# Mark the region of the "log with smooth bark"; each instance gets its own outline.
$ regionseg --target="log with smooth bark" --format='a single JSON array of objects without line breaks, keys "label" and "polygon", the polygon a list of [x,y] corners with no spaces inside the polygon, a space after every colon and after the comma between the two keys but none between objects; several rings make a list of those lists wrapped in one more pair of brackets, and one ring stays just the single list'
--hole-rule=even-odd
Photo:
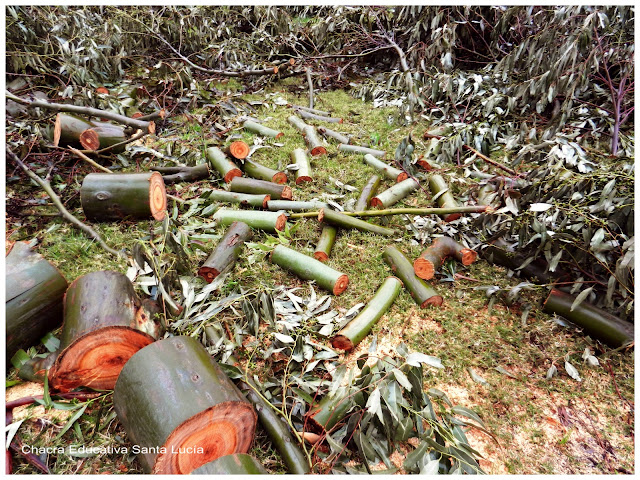
[{"label": "log with smooth bark", "polygon": [[317,135],[316,129],[312,126],[308,126],[304,131],[304,137],[310,153],[313,156],[326,155],[327,151],[322,142]]},{"label": "log with smooth bark", "polygon": [[165,184],[171,184],[185,182],[192,182],[209,178],[210,173],[208,164],[204,163],[199,165],[193,166],[163,167],[156,167],[152,166],[148,168],[151,170],[161,173]]},{"label": "log with smooth bark", "polygon": [[304,149],[296,148],[291,153],[291,160],[298,168],[295,172],[296,181],[296,185],[306,182],[314,181],[311,175],[311,171],[309,159]]},{"label": "log with smooth bark", "polygon": [[375,157],[380,158],[384,158],[387,152],[379,150],[361,146],[340,143],[338,146],[338,150],[345,153],[352,153],[369,154]]},{"label": "log with smooth bark", "polygon": [[[493,213],[494,209],[490,206],[463,206],[451,209],[441,208],[415,208],[411,207],[403,208],[375,210],[362,210],[351,212],[341,212],[345,215],[359,217],[368,217],[387,216],[403,214],[412,215],[442,215],[452,213],[462,213],[466,214],[473,213]],[[302,212],[290,215],[290,218],[308,218],[317,216],[320,212]]]},{"label": "log with smooth bark", "polygon": [[269,194],[272,200],[291,200],[293,196],[291,187],[284,185],[262,180],[253,179],[241,177],[235,177],[230,184],[230,190],[234,192],[256,194]]},{"label": "log with smooth bark", "polygon": [[211,190],[208,194],[208,199],[220,202],[231,203],[237,203],[244,207],[248,206],[265,209],[270,201],[270,195],[266,194],[247,194],[234,192],[230,192],[225,190]]},{"label": "log with smooth bark", "polygon": [[302,110],[298,110],[298,115],[305,119],[309,119],[319,121],[330,123],[344,123],[342,118],[326,116],[324,115],[320,115],[310,112]]},{"label": "log with smooth bark", "polygon": [[267,202],[267,209],[271,211],[276,211],[299,212],[313,210],[317,210],[323,208],[328,207],[328,204],[317,200],[307,201],[272,200]]},{"label": "log with smooth bark", "polygon": [[[432,194],[435,198],[437,195],[437,203],[442,208],[457,208],[459,205],[450,191],[447,183],[441,175],[433,174],[429,178],[429,187]],[[449,222],[460,218],[461,214],[457,213],[451,213],[443,216],[444,221]]]},{"label": "log with smooth bark", "polygon": [[35,252],[24,242],[16,242],[11,247],[5,259],[5,281],[6,357],[7,363],[19,349],[25,349],[37,344],[46,333],[55,329],[62,323],[63,315],[63,297],[68,285],[66,280],[56,267],[39,254]]},{"label": "log with smooth bark", "polygon": [[156,320],[149,314],[149,308],[142,308],[142,303],[134,291],[131,281],[123,274],[112,271],[97,271],[79,277],[68,287],[64,300],[64,320],[60,341],[59,355],[49,373],[49,384],[54,388],[61,391],[70,391],[81,386],[97,389],[113,389],[121,369],[132,355],[142,348],[151,343],[160,335],[160,328]]},{"label": "log with smooth bark", "polygon": [[225,147],[223,151],[227,155],[239,160],[244,160],[248,156],[250,152],[250,148],[248,144],[241,140],[235,140]]},{"label": "log with smooth bark", "polygon": [[330,116],[330,112],[324,111],[309,107],[296,105],[288,105],[292,108],[297,111],[303,111],[313,113],[317,115]]},{"label": "log with smooth bark", "polygon": [[283,231],[286,226],[286,217],[285,213],[267,211],[237,210],[221,208],[214,214],[213,219],[220,225],[230,225],[234,222],[243,222],[252,228],[269,232]]},{"label": "log with smooth bark", "polygon": [[407,173],[399,169],[385,163],[380,160],[374,156],[370,154],[364,154],[364,162],[368,165],[372,167],[377,170],[386,177],[396,182],[400,182],[407,179],[408,177]]},{"label": "log with smooth bark", "polygon": [[367,209],[369,205],[371,200],[376,194],[380,184],[380,177],[374,174],[369,180],[363,189],[354,207],[355,211],[363,211]]},{"label": "log with smooth bark", "polygon": [[337,232],[337,227],[330,225],[324,225],[314,253],[314,258],[322,262],[326,262],[329,257],[334,244]]},{"label": "log with smooth bark", "polygon": [[243,453],[236,453],[223,456],[192,471],[191,474],[200,475],[250,475],[254,474],[261,475],[268,475],[268,472],[260,462],[250,455]]},{"label": "log with smooth bark", "polygon": [[244,163],[241,167],[245,174],[253,178],[267,181],[279,184],[283,184],[287,182],[287,177],[286,173],[267,167],[249,159],[245,159]]},{"label": "log with smooth bark", "polygon": [[402,282],[404,286],[410,293],[414,300],[421,308],[425,308],[430,305],[439,306],[443,303],[443,298],[435,292],[436,291],[423,280],[415,275],[413,267],[411,263],[402,252],[392,246],[388,246],[383,253],[383,259],[391,268],[393,272]]},{"label": "log with smooth bark", "polygon": [[306,422],[305,426],[310,430],[319,434],[324,434],[331,431],[345,416],[351,405],[348,393],[344,387],[339,387],[336,393],[332,396],[326,395],[317,403],[311,406],[305,417]]},{"label": "log with smooth bark", "polygon": [[401,290],[403,285],[402,281],[395,277],[388,277],[379,288],[376,293],[367,304],[361,312],[333,337],[331,344],[333,348],[347,351],[350,351],[362,341],[378,321],[389,309],[394,302]]},{"label": "log with smooth bark", "polygon": [[226,183],[230,183],[234,178],[242,176],[242,172],[225,154],[222,150],[217,147],[211,147],[206,150],[206,154],[211,170],[216,170],[222,177]]},{"label": "log with smooth bark", "polygon": [[175,336],[158,341],[141,350],[126,363],[116,383],[113,398],[115,410],[131,442],[144,448],[138,457],[145,472],[160,474],[186,474],[222,456],[237,453],[247,453],[254,439],[257,417],[251,405],[199,342],[190,336]]},{"label": "log with smooth bark", "polygon": [[142,219],[153,218],[157,220],[162,220],[166,213],[167,200],[164,182],[160,172],[148,172],[146,173],[122,173],[118,174],[96,173],[89,174],[84,178],[80,192],[80,196],[82,207],[87,219],[98,221],[120,220],[129,217],[135,219]]},{"label": "log with smooth bark", "polygon": [[244,129],[252,133],[255,133],[260,135],[277,139],[283,136],[285,134],[283,133],[265,126],[251,120],[246,120],[243,124]]},{"label": "log with smooth bark", "polygon": [[465,247],[451,238],[446,236],[442,236],[435,239],[429,247],[421,253],[421,254],[413,263],[415,274],[419,277],[426,280],[433,278],[435,272],[444,262],[447,258],[452,257],[466,266],[474,262],[477,257],[477,253],[473,250]]},{"label": "log with smooth bark", "polygon": [[296,115],[292,115],[287,118],[288,123],[295,127],[298,130],[304,135],[305,133],[305,129],[310,126],[301,119]]},{"label": "log with smooth bark", "polygon": [[572,310],[572,306],[576,299],[574,296],[556,289],[552,289],[544,304],[543,311],[547,313],[561,315],[580,327],[588,335],[614,348],[629,346],[634,342],[634,324],[619,318],[587,302],[583,301]]},{"label": "log with smooth bark", "polygon": [[82,146],[88,150],[94,151],[111,147],[112,153],[121,153],[125,151],[125,144],[127,136],[123,127],[119,125],[112,124],[105,122],[99,122],[93,121],[91,127],[81,133],[79,139]]},{"label": "log with smooth bark", "polygon": [[370,223],[335,211],[328,208],[319,210],[318,221],[326,223],[346,229],[355,229],[385,236],[392,236],[397,233],[395,230]]},{"label": "log with smooth bark", "polygon": [[315,280],[320,287],[331,292],[335,295],[339,295],[346,290],[349,282],[348,276],[332,268],[313,258],[282,245],[277,245],[271,253],[270,258],[272,262],[293,273],[304,280]]},{"label": "log with smooth bark", "polygon": [[56,146],[69,146],[86,148],[80,141],[81,134],[92,127],[91,121],[77,115],[58,113],[54,124],[53,143]]},{"label": "log with smooth bark", "polygon": [[370,206],[380,209],[385,209],[401,200],[419,188],[418,182],[412,178],[409,178],[397,183],[391,187],[372,198],[370,202]]},{"label": "log with smooth bark", "polygon": [[252,237],[253,233],[250,227],[245,222],[233,222],[229,227],[217,246],[198,271],[198,275],[203,277],[209,284],[221,273],[232,266],[238,258],[245,243]]},{"label": "log with smooth bark", "polygon": [[342,144],[349,144],[351,140],[349,136],[324,127],[318,127],[317,129],[323,136],[331,138],[337,141]]}]

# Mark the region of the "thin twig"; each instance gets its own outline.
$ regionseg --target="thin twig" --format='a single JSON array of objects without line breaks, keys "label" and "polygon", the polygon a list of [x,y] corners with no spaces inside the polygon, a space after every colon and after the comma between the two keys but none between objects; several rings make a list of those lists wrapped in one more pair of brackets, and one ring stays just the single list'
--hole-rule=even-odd
[{"label": "thin twig", "polygon": [[111,170],[99,164],[90,158],[80,151],[72,147],[69,147],[69,150],[77,156],[94,167],[103,171],[107,173],[113,173]]},{"label": "thin twig", "polygon": [[313,83],[311,75],[311,68],[309,67],[307,68],[306,69],[306,76],[309,87],[309,108],[313,109],[314,107],[314,96]]}]

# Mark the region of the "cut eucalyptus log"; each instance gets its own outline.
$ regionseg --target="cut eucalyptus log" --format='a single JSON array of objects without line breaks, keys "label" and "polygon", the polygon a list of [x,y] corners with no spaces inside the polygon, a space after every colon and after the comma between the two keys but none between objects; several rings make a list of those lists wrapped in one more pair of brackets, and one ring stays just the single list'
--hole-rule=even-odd
[{"label": "cut eucalyptus log", "polygon": [[314,253],[314,258],[322,262],[326,262],[329,257],[334,244],[337,232],[337,227],[330,225],[324,225]]},{"label": "cut eucalyptus log", "polygon": [[235,222],[243,222],[252,228],[269,232],[283,231],[286,226],[286,214],[279,212],[244,210],[240,210],[221,208],[214,214],[213,219],[220,225],[228,226]]},{"label": "cut eucalyptus log", "polygon": [[305,150],[300,148],[295,148],[291,153],[291,160],[298,168],[295,172],[296,181],[296,185],[306,182],[312,181],[310,163]]},{"label": "cut eucalyptus log", "polygon": [[225,234],[218,244],[215,249],[200,268],[197,275],[203,277],[209,284],[221,273],[232,266],[238,258],[242,250],[244,243],[251,239],[253,233],[250,227],[244,222],[233,222],[227,230]]},{"label": "cut eucalyptus log", "polygon": [[261,475],[268,475],[267,471],[261,463],[252,456],[245,453],[238,453],[223,456],[192,471],[191,474],[200,475],[250,475],[254,474]]},{"label": "cut eucalyptus log", "polygon": [[385,163],[380,160],[374,156],[370,154],[365,154],[363,158],[365,163],[370,166],[377,170],[386,177],[396,182],[400,182],[407,179],[408,177],[407,173],[399,169]]},{"label": "cut eucalyptus log", "polygon": [[5,259],[5,291],[6,305],[5,309],[6,327],[6,354],[7,366],[15,353],[20,349],[25,349],[38,344],[40,340],[46,333],[55,329],[63,322],[63,297],[68,285],[66,280],[56,267],[39,254],[35,252],[24,242],[16,242],[11,247]]},{"label": "cut eucalyptus log", "polygon": [[142,303],[134,291],[131,281],[123,274],[112,271],[97,271],[81,276],[69,285],[64,300],[64,320],[60,340],[60,353],[49,373],[49,383],[53,388],[65,392],[83,386],[103,390],[113,389],[121,369],[133,354],[153,341],[161,333],[157,321],[149,315],[149,309],[142,308]]},{"label": "cut eucalyptus log", "polygon": [[327,115],[320,115],[312,112],[306,111],[300,109],[296,112],[303,118],[330,123],[344,123],[342,118],[326,116]]},{"label": "cut eucalyptus log", "polygon": [[337,141],[342,144],[349,144],[351,140],[349,136],[324,127],[318,127],[317,129],[323,136],[331,138]]},{"label": "cut eucalyptus log", "polygon": [[279,184],[283,184],[287,182],[287,176],[284,172],[269,168],[249,159],[245,159],[244,164],[242,167],[244,173],[253,178],[267,181]]},{"label": "cut eucalyptus log", "polygon": [[307,201],[272,200],[267,201],[267,209],[271,211],[304,212],[302,211],[316,210],[328,207],[328,204],[317,200]]},{"label": "cut eucalyptus log", "polygon": [[291,187],[267,181],[240,177],[236,177],[231,181],[229,189],[234,192],[257,194],[270,194],[271,199],[278,200],[291,200],[293,195]]},{"label": "cut eucalyptus log", "polygon": [[355,229],[386,236],[392,236],[397,233],[395,230],[370,223],[360,219],[337,212],[328,208],[324,208],[319,211],[318,217],[318,221],[328,223],[346,229]]},{"label": "cut eucalyptus log", "polygon": [[634,342],[634,324],[619,318],[587,302],[583,301],[573,308],[572,307],[577,297],[553,288],[544,303],[543,312],[560,315],[580,327],[588,335],[614,348],[629,346]]},{"label": "cut eucalyptus log", "polygon": [[192,182],[209,178],[210,173],[208,164],[199,164],[201,165],[191,166],[165,167],[158,167],[152,166],[148,168],[151,170],[161,173],[165,184],[171,184],[185,182]]},{"label": "cut eucalyptus log", "polygon": [[425,308],[431,305],[436,306],[440,306],[444,299],[439,295],[423,280],[415,275],[413,267],[411,263],[402,252],[392,246],[388,246],[383,253],[383,259],[391,268],[393,272],[402,282],[404,286],[410,293],[413,298],[421,308]]},{"label": "cut eucalyptus log", "polygon": [[420,187],[419,186],[418,182],[412,178],[409,178],[397,183],[391,187],[372,198],[370,202],[370,206],[380,209],[385,209],[401,200]]},{"label": "cut eucalyptus log", "polygon": [[116,154],[124,152],[126,147],[124,143],[127,139],[124,127],[106,122],[101,122],[93,121],[91,127],[81,133],[79,139],[81,144],[85,149],[94,151],[121,144],[111,150],[111,152]]},{"label": "cut eucalyptus log", "polygon": [[305,135],[305,131],[308,126],[309,128],[309,125],[305,123],[302,119],[295,115],[292,115],[287,118],[288,123],[295,127],[298,130],[304,135]]},{"label": "cut eucalyptus log", "polygon": [[243,124],[244,129],[252,133],[256,133],[260,135],[277,139],[283,136],[283,133],[260,124],[251,120],[246,120]]},{"label": "cut eucalyptus log", "polygon": [[331,431],[339,422],[343,420],[352,404],[345,387],[339,387],[334,396],[325,395],[319,402],[311,406],[305,417],[306,423],[310,430],[319,434],[324,434]]},{"label": "cut eucalyptus log", "polygon": [[379,158],[384,158],[387,152],[379,150],[361,146],[340,143],[338,146],[338,150],[345,153],[352,153],[369,154]]},{"label": "cut eucalyptus log", "polygon": [[304,137],[310,153],[313,156],[326,155],[327,151],[322,142],[317,135],[315,127],[311,126],[307,126],[304,131]]},{"label": "cut eucalyptus log", "polygon": [[80,192],[80,196],[82,207],[87,219],[94,221],[102,221],[119,220],[129,217],[135,219],[142,219],[153,218],[157,220],[162,220],[166,213],[167,200],[164,182],[160,172],[147,172],[145,173],[91,173],[84,178]]},{"label": "cut eucalyptus log", "polygon": [[369,205],[371,200],[376,194],[380,184],[380,177],[374,174],[369,180],[363,189],[354,207],[355,211],[363,211],[367,209]]},{"label": "cut eucalyptus log", "polygon": [[466,266],[474,262],[477,257],[477,253],[473,250],[465,247],[451,238],[446,236],[442,236],[435,239],[429,247],[421,253],[421,254],[413,263],[415,274],[419,277],[426,280],[433,278],[435,272],[444,262],[447,258],[452,257]]},{"label": "cut eucalyptus log", "polygon": [[271,198],[269,194],[247,194],[235,192],[231,192],[224,190],[211,190],[208,194],[208,199],[228,203],[236,203],[242,206],[250,206],[254,208],[266,208]]},{"label": "cut eucalyptus log", "polygon": [[299,111],[303,111],[313,113],[317,115],[327,116],[331,116],[330,112],[324,111],[309,107],[296,105],[290,105],[294,110]]},{"label": "cut eucalyptus log", "polygon": [[126,363],[116,383],[113,398],[115,410],[131,442],[142,449],[138,457],[145,472],[160,474],[187,474],[200,467],[223,456],[248,451],[254,438],[257,416],[251,405],[199,342],[190,336],[175,336],[158,341],[141,350]]},{"label": "cut eucalyptus log", "polygon": [[86,148],[80,142],[80,137],[83,131],[90,129],[92,125],[90,121],[77,115],[62,113],[58,113],[55,120],[53,136],[53,142],[54,146],[69,146]]},{"label": "cut eucalyptus log", "polygon": [[389,309],[394,302],[401,290],[403,285],[402,281],[395,277],[388,277],[379,288],[376,293],[360,313],[332,338],[332,348],[348,351],[350,351],[361,342],[379,320]]},{"label": "cut eucalyptus log", "polygon": [[[432,174],[429,178],[429,187],[431,192],[434,197],[437,197],[436,201],[441,208],[454,208],[459,206],[459,204],[449,190],[448,185],[442,176],[437,174]],[[452,213],[443,216],[444,221],[449,222],[460,218],[461,214],[457,213]]]},{"label": "cut eucalyptus log", "polygon": [[345,291],[349,282],[348,276],[332,268],[313,258],[282,245],[277,245],[271,253],[270,257],[272,262],[293,273],[304,280],[315,280],[320,287],[331,292],[335,295],[339,295]]},{"label": "cut eucalyptus log", "polygon": [[217,147],[209,147],[206,151],[206,155],[212,170],[217,170],[226,183],[230,183],[233,178],[240,177],[242,176],[242,171],[226,156],[224,152]]},{"label": "cut eucalyptus log", "polygon": [[248,156],[250,152],[250,148],[248,144],[241,140],[235,140],[225,147],[223,151],[227,155],[239,160],[244,160]]}]

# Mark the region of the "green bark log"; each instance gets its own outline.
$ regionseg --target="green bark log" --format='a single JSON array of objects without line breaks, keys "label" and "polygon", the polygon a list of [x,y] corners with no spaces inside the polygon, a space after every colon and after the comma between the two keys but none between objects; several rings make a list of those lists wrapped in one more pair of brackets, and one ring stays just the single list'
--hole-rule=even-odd
[{"label": "green bark log", "polygon": [[300,212],[319,209],[329,207],[326,203],[315,200],[309,201],[299,201],[277,200],[271,200],[267,202],[267,209],[271,211],[277,211]]},{"label": "green bark log", "polygon": [[363,211],[367,209],[369,205],[371,200],[376,194],[380,184],[380,177],[374,174],[369,180],[363,189],[356,203],[355,207],[355,211]]},{"label": "green bark log", "polygon": [[289,124],[290,124],[300,131],[304,136],[305,133],[305,129],[310,126],[301,119],[295,115],[290,115],[287,120]]},{"label": "green bark log", "polygon": [[252,228],[269,232],[281,231],[285,229],[286,223],[286,215],[280,212],[241,210],[237,210],[221,208],[214,214],[213,219],[220,225],[226,226],[230,225],[234,222],[243,222]]},{"label": "green bark log", "polygon": [[[464,206],[450,209],[440,208],[399,208],[393,209],[371,210],[348,212],[342,212],[344,215],[356,217],[370,217],[387,216],[403,214],[412,215],[441,215],[451,213],[493,213],[493,208],[486,206]],[[311,211],[292,214],[289,218],[308,218],[315,217],[320,213]]]},{"label": "green bark log", "polygon": [[420,187],[419,186],[418,182],[411,178],[407,178],[407,179],[396,184],[371,199],[370,205],[379,209],[387,208],[401,200]]},{"label": "green bark log", "polygon": [[77,148],[84,148],[80,142],[80,136],[82,132],[92,127],[92,124],[86,119],[77,115],[61,113],[58,113],[55,120],[54,129],[53,144],[56,146],[71,146]]},{"label": "green bark log", "polygon": [[239,256],[245,243],[252,237],[252,230],[246,223],[240,222],[233,222],[230,226],[217,246],[198,271],[198,275],[202,277],[210,284],[218,275],[233,265]]},{"label": "green bark log", "polygon": [[327,115],[319,115],[315,113],[302,110],[298,110],[298,114],[303,118],[330,123],[344,123],[342,118],[326,116]]},{"label": "green bark log", "polygon": [[309,107],[296,105],[291,105],[292,108],[296,111],[303,111],[313,113],[317,115],[330,116],[330,112],[324,111]]},{"label": "green bark log", "polygon": [[283,268],[293,273],[304,280],[315,280],[320,287],[331,292],[335,295],[339,295],[347,288],[349,281],[348,276],[332,268],[313,258],[282,245],[277,245],[271,253],[271,261]]},{"label": "green bark log", "polygon": [[292,200],[292,189],[288,186],[266,181],[240,177],[236,177],[231,181],[230,188],[231,191],[236,192],[254,194],[268,194],[274,200]]},{"label": "green bark log", "polygon": [[210,173],[208,164],[204,163],[196,166],[188,167],[190,166],[168,167],[149,167],[150,170],[161,173],[165,184],[171,184],[185,182],[192,182],[209,178]]},{"label": "green bark log", "polygon": [[494,245],[488,245],[480,251],[482,257],[490,263],[500,265],[514,271],[524,278],[528,278],[536,283],[543,284],[550,284],[559,281],[570,281],[570,275],[561,268],[557,268],[555,272],[549,272],[547,262],[543,258],[537,259],[527,265],[523,268],[519,268],[524,264],[527,255],[518,254],[504,250]]},{"label": "green bark log", "polygon": [[313,156],[326,155],[327,151],[322,142],[317,135],[315,127],[311,126],[307,126],[304,131],[304,137],[310,153]]},{"label": "green bark log", "polygon": [[449,237],[443,236],[435,239],[432,243],[414,262],[414,270],[416,275],[421,278],[427,280],[433,278],[435,272],[444,262],[447,258],[452,257],[466,266],[474,262],[477,257],[477,252],[466,247]]},{"label": "green bark log", "polygon": [[401,290],[403,285],[401,281],[395,277],[388,277],[379,288],[374,296],[359,314],[341,330],[338,333],[332,340],[332,344],[333,348],[350,351],[361,342],[379,320],[389,309],[394,302]]},{"label": "green bark log", "polygon": [[[91,121],[91,128],[81,133],[80,142],[83,146],[85,148],[89,150],[99,150],[127,141],[127,136],[125,130],[122,126],[103,122]],[[111,153],[117,154],[125,151],[126,145],[121,145],[112,149],[111,148]],[[85,136],[90,131],[94,133],[89,136],[90,140],[85,142],[84,140]],[[94,139],[93,135],[95,135],[95,141]]]},{"label": "green bark log", "polygon": [[395,230],[377,225],[349,216],[343,214],[327,208],[325,209],[321,209],[317,219],[321,222],[325,222],[342,228],[359,230],[386,236],[392,236],[397,233]]},{"label": "green bark log", "polygon": [[252,133],[256,133],[263,136],[274,138],[279,138],[283,136],[283,133],[260,124],[250,120],[246,120],[243,125],[244,129]]},{"label": "green bark log", "polygon": [[249,176],[254,178],[279,184],[283,184],[287,182],[287,177],[285,173],[280,171],[269,168],[249,159],[245,159],[244,165],[242,167],[243,171]]},{"label": "green bark log", "polygon": [[230,192],[225,190],[211,190],[208,194],[208,199],[214,200],[219,202],[239,204],[242,206],[250,206],[254,208],[266,208],[271,197],[267,194],[247,194],[234,192]]},{"label": "green bark log", "polygon": [[370,166],[379,171],[383,175],[388,178],[396,182],[400,182],[407,179],[408,177],[407,173],[383,162],[374,156],[370,154],[365,154],[363,158],[365,163]]},{"label": "green bark log", "polygon": [[253,457],[247,454],[234,454],[226,455],[204,465],[192,471],[191,474],[202,475],[249,475],[253,474],[262,475],[268,475],[267,470]]},{"label": "green bark log", "polygon": [[330,225],[324,225],[314,253],[314,258],[322,262],[326,262],[329,257],[335,241],[337,231],[337,227]]},{"label": "green bark log", "polygon": [[242,177],[242,171],[226,156],[222,150],[217,147],[209,147],[206,151],[206,155],[212,170],[218,171],[226,183],[230,183],[234,177]]},{"label": "green bark log", "polygon": [[329,137],[337,141],[342,144],[350,144],[351,140],[349,136],[324,127],[318,127],[317,129],[319,133],[326,137]]},{"label": "green bark log", "polygon": [[[452,195],[446,182],[441,175],[433,174],[429,177],[429,188],[433,196],[439,195],[436,201],[441,208],[454,208],[459,206],[459,204]],[[458,213],[454,213],[443,216],[444,221],[449,222],[457,219],[462,215]]]},{"label": "green bark log", "polygon": [[318,403],[312,406],[307,414],[307,424],[311,430],[317,433],[322,434],[329,432],[345,417],[352,404],[348,397],[348,393],[344,387],[339,387],[337,391],[333,397],[326,396]]},{"label": "green bark log", "polygon": [[298,148],[291,151],[291,160],[298,168],[295,173],[296,181],[296,185],[306,182],[312,181],[311,172],[310,162],[304,149]]},{"label": "green bark log", "polygon": [[379,150],[361,146],[345,144],[338,144],[338,150],[345,153],[352,153],[369,154],[379,158],[384,158],[387,152]]}]

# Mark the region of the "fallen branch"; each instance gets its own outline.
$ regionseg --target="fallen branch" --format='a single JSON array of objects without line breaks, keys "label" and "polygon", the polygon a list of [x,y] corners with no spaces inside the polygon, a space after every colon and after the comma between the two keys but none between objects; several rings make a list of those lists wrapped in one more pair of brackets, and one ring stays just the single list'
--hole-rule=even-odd
[{"label": "fallen branch", "polygon": [[[345,215],[361,217],[374,216],[385,216],[402,214],[419,215],[440,215],[452,213],[492,213],[494,210],[492,206],[464,206],[453,208],[406,208],[390,209],[372,210],[349,212],[340,212]],[[319,212],[315,211],[313,212],[303,212],[291,214],[288,218],[300,218],[317,217]]]},{"label": "fallen branch", "polygon": [[94,167],[106,173],[113,173],[111,170],[99,164],[87,156],[79,150],[76,149],[72,147],[69,147],[69,150],[77,156]]},{"label": "fallen branch", "polygon": [[182,182],[191,182],[208,178],[210,173],[208,165],[206,163],[194,166],[164,167],[152,166],[148,168],[153,171],[159,172],[162,176],[165,184],[170,184]]},{"label": "fallen branch", "polygon": [[311,70],[310,68],[306,68],[306,77],[309,87],[309,108],[313,110],[314,104],[314,96],[313,83],[311,74]]}]

